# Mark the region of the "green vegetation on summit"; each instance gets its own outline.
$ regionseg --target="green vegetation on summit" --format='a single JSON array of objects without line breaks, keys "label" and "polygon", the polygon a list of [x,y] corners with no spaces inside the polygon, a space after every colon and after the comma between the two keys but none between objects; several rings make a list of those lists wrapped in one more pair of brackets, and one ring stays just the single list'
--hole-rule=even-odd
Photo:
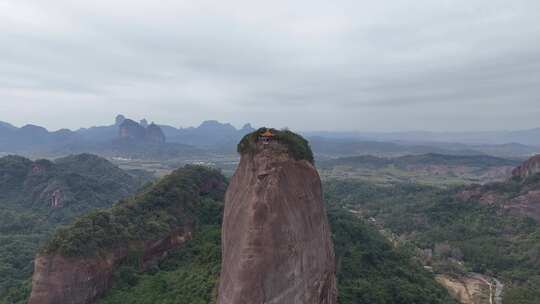
[{"label": "green vegetation on summit", "polygon": [[295,160],[306,160],[312,163],[314,162],[313,153],[309,145],[308,141],[301,136],[289,130],[278,130],[270,128],[259,128],[259,129],[244,136],[237,146],[238,153],[243,154],[253,153],[256,150],[258,141],[262,134],[268,131],[271,133],[271,140],[279,143],[287,147],[289,153]]}]

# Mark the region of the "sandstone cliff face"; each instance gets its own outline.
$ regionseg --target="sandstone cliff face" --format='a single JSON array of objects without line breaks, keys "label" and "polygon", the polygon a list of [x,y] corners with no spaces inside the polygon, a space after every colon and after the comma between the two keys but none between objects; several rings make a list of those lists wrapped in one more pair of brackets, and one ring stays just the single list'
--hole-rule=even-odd
[{"label": "sandstone cliff face", "polygon": [[537,156],[532,157],[529,159],[524,163],[516,168],[512,171],[512,175],[516,177],[521,177],[519,178],[525,179],[540,172],[540,155],[535,155]]},{"label": "sandstone cliff face", "polygon": [[[115,269],[125,261],[132,267],[137,267],[143,271],[151,268],[168,255],[171,249],[179,247],[191,238],[198,224],[204,221],[204,217],[199,217],[198,209],[205,200],[223,201],[226,184],[225,178],[219,171],[199,166],[185,166],[160,179],[154,186],[130,199],[120,201],[113,207],[106,210],[98,210],[82,216],[65,228],[57,230],[55,234],[44,246],[36,258],[29,304],[86,304],[95,303],[110,287]],[[160,230],[156,231],[156,225]]]},{"label": "sandstone cliff face", "polygon": [[[39,255],[35,258],[34,274],[32,278],[32,291],[28,304],[58,304],[62,303],[79,304],[93,303],[105,293],[110,287],[115,267],[129,255],[129,248],[125,246],[103,255],[87,257],[66,257],[59,254]],[[191,230],[179,229],[166,238],[155,241],[147,241],[140,245],[144,249],[140,267],[146,269],[164,257],[170,249],[179,246],[191,238]]]},{"label": "sandstone cliff face", "polygon": [[156,143],[161,144],[166,141],[165,135],[160,127],[153,123],[146,125],[140,124],[130,119],[124,119],[122,123],[119,125],[119,129],[118,138],[122,140],[131,140],[135,142],[141,142]]},{"label": "sandstone cliff face", "polygon": [[125,119],[119,126],[119,135],[118,133],[119,138],[124,139],[128,139],[141,141],[145,139],[146,133],[146,129],[140,125],[136,122],[130,119]]},{"label": "sandstone cliff face", "polygon": [[226,194],[222,239],[222,267],[218,300],[218,304],[304,304],[335,304],[337,298],[334,254],[330,231],[323,204],[320,178],[314,166],[306,160],[296,160],[287,153],[287,148],[276,142],[268,144],[257,144],[256,152],[243,154],[238,168],[232,179]]},{"label": "sandstone cliff face", "polygon": [[151,142],[158,143],[164,143],[166,139],[164,134],[160,127],[153,123],[151,123],[146,129],[146,140]]},{"label": "sandstone cliff face", "polygon": [[483,186],[476,185],[462,191],[457,194],[457,198],[466,201],[470,200],[487,205],[495,205],[508,212],[517,216],[528,217],[540,222],[540,180],[536,176],[540,171],[540,154],[531,158],[513,170],[512,173],[513,178],[501,183],[488,184]]},{"label": "sandstone cliff face", "polygon": [[540,190],[535,191],[528,191],[522,194],[507,201],[503,203],[503,208],[509,211],[510,213],[521,216],[530,217],[540,223]]},{"label": "sandstone cliff face", "polygon": [[124,249],[104,257],[78,258],[71,258],[60,255],[37,256],[35,260],[34,273],[32,280],[32,292],[28,303],[33,304],[74,303],[90,303],[104,292],[109,287],[113,269],[120,259],[128,253]]}]

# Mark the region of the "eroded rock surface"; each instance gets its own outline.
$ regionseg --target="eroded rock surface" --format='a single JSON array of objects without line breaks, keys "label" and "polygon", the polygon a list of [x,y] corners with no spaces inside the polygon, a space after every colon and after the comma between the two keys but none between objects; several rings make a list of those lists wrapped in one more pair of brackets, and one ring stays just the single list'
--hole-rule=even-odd
[{"label": "eroded rock surface", "polygon": [[504,182],[484,185],[473,185],[461,191],[457,194],[457,198],[464,201],[471,201],[486,205],[495,205],[512,214],[523,217],[528,217],[540,222],[540,155],[532,157],[512,171],[512,177]]},{"label": "eroded rock surface", "polygon": [[130,119],[124,119],[119,127],[118,139],[123,140],[129,140],[137,142],[145,142],[158,143],[160,144],[165,143],[166,139],[164,134],[161,128],[153,122],[149,125],[143,121],[140,124]]},{"label": "eroded rock surface", "polygon": [[532,157],[525,162],[521,165],[516,168],[512,171],[512,175],[516,177],[521,177],[519,178],[525,179],[538,173],[540,173],[540,155],[537,155]]},{"label": "eroded rock surface", "polygon": [[335,304],[337,296],[335,270],[335,259],[329,226],[323,204],[320,178],[313,164],[306,160],[296,160],[287,153],[287,147],[277,142],[266,144],[258,143],[253,153],[244,153],[226,193],[222,240],[222,268],[220,280],[218,303],[223,304]]},{"label": "eroded rock surface", "polygon": [[[50,254],[38,255],[35,260],[34,273],[32,280],[32,291],[28,304],[59,304],[63,303],[84,304],[93,303],[99,298],[110,288],[115,267],[127,257],[129,253],[128,246],[122,246],[112,251],[98,256],[82,257],[67,257],[60,254]],[[169,250],[179,246],[191,238],[191,230],[179,229],[166,238],[155,241],[147,241],[142,244],[143,254],[141,261],[141,269],[145,269],[156,263],[166,255]]]},{"label": "eroded rock surface", "polygon": [[[121,200],[113,208],[95,211],[79,218],[73,223],[58,231],[44,246],[36,258],[29,304],[93,304],[111,287],[114,271],[123,263],[143,271],[155,268],[156,264],[167,256],[172,249],[179,247],[191,239],[196,228],[204,219],[198,211],[202,203],[212,201],[216,204],[223,201],[226,184],[225,178],[219,171],[199,166],[186,166],[173,172],[159,181],[152,187],[130,199]],[[162,231],[155,231],[158,225]]]},{"label": "eroded rock surface", "polygon": [[112,276],[113,269],[120,259],[126,255],[127,251],[122,250],[103,257],[79,258],[71,258],[60,255],[37,256],[35,260],[35,271],[32,280],[32,292],[28,304],[78,303],[90,303],[104,292],[109,287]]}]

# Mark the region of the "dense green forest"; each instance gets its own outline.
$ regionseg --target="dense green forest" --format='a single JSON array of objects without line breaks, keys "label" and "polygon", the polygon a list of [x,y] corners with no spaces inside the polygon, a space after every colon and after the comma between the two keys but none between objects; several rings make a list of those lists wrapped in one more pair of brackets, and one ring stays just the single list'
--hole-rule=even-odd
[{"label": "dense green forest", "polygon": [[222,201],[226,187],[225,177],[217,170],[191,165],[174,171],[140,193],[128,199],[121,200],[111,208],[95,210],[75,220],[71,225],[59,228],[55,234],[45,245],[42,249],[42,253],[59,253],[65,256],[92,256],[104,251],[124,245],[128,246],[131,241],[155,240],[165,237],[175,230],[182,227],[189,228],[196,226],[206,219],[205,209],[211,207],[215,200]]},{"label": "dense green forest", "polygon": [[[509,197],[538,188],[540,174],[526,180],[515,179],[502,183],[446,189],[409,183],[378,184],[354,180],[327,180],[323,186],[336,254],[339,296],[339,304],[442,303],[454,303],[444,288],[435,282],[434,274],[443,273],[457,276],[472,272],[494,276],[505,283],[504,304],[531,304],[540,302],[540,292],[535,286],[540,283],[540,226],[530,218],[512,216],[497,206],[457,199],[456,194],[463,189],[481,189]],[[78,161],[75,170],[58,169],[64,160],[31,162],[22,158],[11,157],[0,159],[5,164],[0,180],[7,184],[0,201],[0,273],[3,277],[4,296],[0,298],[1,304],[24,303],[30,290],[31,259],[46,237],[50,240],[41,248],[45,252],[57,252],[71,256],[96,254],[115,245],[132,241],[159,238],[180,225],[188,224],[197,227],[193,239],[145,272],[141,272],[137,254],[129,257],[117,270],[114,277],[114,286],[100,302],[104,304],[125,303],[212,303],[215,298],[221,258],[220,239],[223,187],[199,199],[202,180],[227,183],[218,171],[192,166],[173,172],[170,176],[150,185],[134,197],[121,200],[111,208],[86,211],[99,204],[68,209],[69,213],[60,216],[34,196],[24,193],[30,179],[40,185],[51,179],[32,177],[34,173],[43,174],[42,170],[33,169],[37,163],[48,172],[70,172],[64,183],[75,182],[86,196],[92,199],[100,196],[87,191],[94,190],[98,193],[111,193],[99,186],[108,187],[122,177],[102,178],[96,166],[86,166]],[[60,229],[50,238],[57,224],[69,222],[77,212],[87,212],[65,228]],[[421,254],[427,250],[434,253],[428,263]],[[389,235],[399,238],[399,246],[389,241]],[[138,184],[145,178],[128,175]],[[423,265],[431,266],[433,272],[425,270]],[[54,181],[63,179],[54,175]],[[390,234],[381,235],[382,229]],[[71,178],[78,173],[81,177]],[[73,206],[66,200],[66,206]]]},{"label": "dense green forest", "polygon": [[[223,183],[216,171],[194,167],[187,167],[173,173],[132,198],[122,200],[111,208],[94,211],[79,218],[66,228],[58,231],[42,249],[46,252],[59,252],[65,255],[91,255],[107,249],[113,244],[118,245],[132,240],[151,239],[162,236],[181,224],[195,224],[197,228],[193,239],[146,272],[140,272],[140,255],[132,255],[117,269],[114,279],[114,287],[100,303],[211,303],[215,298],[221,255],[220,243],[223,189],[199,199],[195,199],[199,192],[192,190],[203,181],[212,180]],[[332,228],[338,266],[339,303],[435,303],[454,303],[444,289],[435,282],[432,274],[426,271],[412,257],[409,251],[395,248],[377,231],[339,206],[329,206],[329,217]],[[12,289],[10,296],[3,303],[24,303],[29,291],[29,284],[21,284],[18,289]]]},{"label": "dense green forest", "polygon": [[[72,219],[92,209],[111,206],[115,201],[133,193],[151,177],[141,172],[128,173],[118,168],[103,158],[88,154],[70,156],[53,161],[45,160],[32,161],[18,156],[7,156],[0,159],[0,298],[20,293],[21,282],[27,282],[22,288],[28,288],[28,280],[33,270],[33,258],[39,248],[53,233],[57,226],[69,223]],[[60,206],[53,206],[54,194]]]},{"label": "dense green forest", "polygon": [[429,154],[409,155],[392,158],[386,158],[369,155],[365,155],[349,157],[344,157],[323,161],[317,166],[324,168],[340,165],[348,165],[357,167],[380,168],[391,165],[402,168],[415,165],[435,165],[458,166],[468,166],[483,169],[488,167],[501,166],[516,166],[520,164],[520,161],[507,159],[485,155],[449,155],[433,153],[427,153]]},{"label": "dense green forest", "polygon": [[[374,229],[340,208],[330,208],[329,217],[332,228],[338,266],[339,304],[347,304],[434,303],[455,303],[443,288],[434,281],[433,275],[424,270],[412,257],[408,251],[393,248],[391,244]],[[100,303],[107,304],[134,303],[134,304],[161,303],[209,304],[214,302],[220,267],[220,225],[221,205],[217,201],[215,207],[205,208],[206,219],[192,241],[188,242],[185,247],[177,250],[150,273],[138,273],[136,263],[126,263],[117,271],[115,286]]]},{"label": "dense green forest", "polygon": [[372,183],[386,184],[403,183],[416,183],[444,187],[467,184],[483,184],[507,179],[511,169],[518,165],[519,161],[484,155],[447,155],[431,153],[419,155],[409,155],[391,158],[366,155],[338,158],[318,161],[317,166],[323,179],[356,179]]},{"label": "dense green forest", "polygon": [[[432,265],[437,272],[459,274],[471,271],[495,276],[504,282],[506,286],[503,299],[505,304],[527,304],[540,303],[540,292],[537,287],[540,282],[540,225],[530,218],[516,217],[493,205],[483,205],[477,202],[460,200],[455,197],[460,188],[448,190],[414,184],[374,185],[362,181],[328,181],[325,186],[326,200],[347,209],[353,209],[360,213],[362,217],[376,222],[378,226],[388,229],[421,249],[430,249],[436,258]],[[498,191],[507,195],[519,192],[520,187],[529,187],[538,176],[528,181],[512,181],[484,186],[491,191]],[[464,266],[457,262],[464,261]]]},{"label": "dense green forest", "polygon": [[[40,249],[43,254],[60,254],[71,257],[82,256],[92,256],[105,253],[112,248],[126,247],[129,252],[126,264],[119,271],[123,273],[122,277],[129,276],[129,272],[139,268],[140,249],[141,242],[163,238],[180,229],[190,230],[194,227],[204,227],[208,222],[215,223],[217,217],[221,217],[223,196],[226,188],[226,178],[217,170],[207,168],[200,166],[186,166],[175,171],[166,177],[147,185],[132,197],[120,200],[112,207],[93,210],[75,219],[71,224],[59,227]],[[0,299],[0,303],[25,303],[30,291],[27,282],[10,289],[7,295]],[[26,274],[22,279],[28,279],[30,274]],[[126,266],[130,264],[132,268]]]}]

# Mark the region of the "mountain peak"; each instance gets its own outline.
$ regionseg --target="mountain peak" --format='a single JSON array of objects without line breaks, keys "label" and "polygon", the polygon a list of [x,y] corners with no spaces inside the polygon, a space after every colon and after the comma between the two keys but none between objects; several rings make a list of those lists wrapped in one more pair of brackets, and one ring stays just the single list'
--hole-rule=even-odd
[{"label": "mountain peak", "polygon": [[244,124],[240,130],[240,131],[245,132],[253,132],[255,130],[250,123],[245,123],[247,124]]},{"label": "mountain peak", "polygon": [[207,121],[203,121],[198,128],[203,129],[219,129],[232,130],[236,131],[236,129],[229,123],[222,123],[216,120],[205,120]]},{"label": "mountain peak", "polygon": [[120,114],[118,114],[115,119],[115,125],[119,125],[123,123],[125,119],[126,119],[124,115]]},{"label": "mountain peak", "polygon": [[120,139],[124,139],[136,141],[140,141],[158,143],[164,143],[166,139],[164,134],[161,128],[153,122],[149,126],[145,127],[138,123],[130,119],[126,119],[119,125],[119,131],[118,135]]},{"label": "mountain peak", "polygon": [[[335,259],[329,225],[323,205],[321,183],[318,173],[313,165],[301,158],[296,160],[291,150],[297,149],[293,141],[301,141],[299,136],[289,131],[262,128],[250,134],[243,140],[245,145],[239,165],[225,194],[225,206],[222,233],[222,265],[217,303],[222,304],[249,303],[297,303],[336,304],[336,294]],[[289,150],[289,155],[281,152]],[[304,143],[297,143],[300,147]]]},{"label": "mountain peak", "polygon": [[314,157],[308,141],[301,136],[289,130],[280,130],[263,127],[244,136],[238,145],[237,148],[238,153],[243,154],[252,154],[263,149],[272,148],[285,147],[289,155],[298,160],[306,160],[312,163],[314,162]]},{"label": "mountain peak", "polygon": [[114,124],[118,126],[123,123],[126,118],[124,115],[120,114],[118,114],[114,120]]},{"label": "mountain peak", "polygon": [[[148,127],[148,121],[145,119],[141,119],[143,120],[140,120],[139,124],[143,127],[146,127],[144,128]],[[152,123],[153,125],[153,122]]]}]

